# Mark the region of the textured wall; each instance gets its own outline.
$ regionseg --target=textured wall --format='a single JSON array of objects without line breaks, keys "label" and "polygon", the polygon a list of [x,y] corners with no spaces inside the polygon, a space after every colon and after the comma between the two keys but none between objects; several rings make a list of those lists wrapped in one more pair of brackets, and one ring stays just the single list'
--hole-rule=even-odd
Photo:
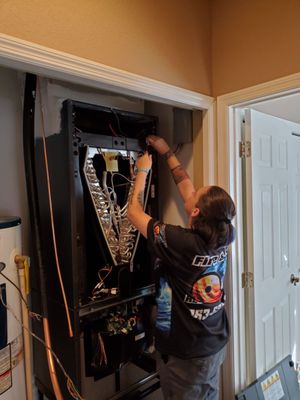
[{"label": "textured wall", "polygon": [[63,0],[30,0],[0,0],[0,32],[111,66],[206,94],[211,94],[210,35],[210,0]]},{"label": "textured wall", "polygon": [[213,95],[219,95],[295,73],[300,71],[300,25],[299,21],[300,11],[300,0],[212,0],[212,71]]}]

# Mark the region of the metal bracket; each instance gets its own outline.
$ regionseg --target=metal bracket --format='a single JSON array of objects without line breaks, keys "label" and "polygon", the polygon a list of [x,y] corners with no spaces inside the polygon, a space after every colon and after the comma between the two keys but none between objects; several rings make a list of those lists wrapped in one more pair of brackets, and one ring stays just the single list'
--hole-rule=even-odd
[{"label": "metal bracket", "polygon": [[251,142],[249,141],[244,141],[246,142],[241,141],[240,143],[239,141],[239,157],[242,158],[246,158],[251,157]]},{"label": "metal bracket", "polygon": [[290,278],[290,282],[295,286],[299,283],[300,279],[299,277],[294,275],[295,274],[291,274]]},{"label": "metal bracket", "polygon": [[243,272],[242,275],[242,288],[250,288],[254,287],[254,274],[251,272]]}]

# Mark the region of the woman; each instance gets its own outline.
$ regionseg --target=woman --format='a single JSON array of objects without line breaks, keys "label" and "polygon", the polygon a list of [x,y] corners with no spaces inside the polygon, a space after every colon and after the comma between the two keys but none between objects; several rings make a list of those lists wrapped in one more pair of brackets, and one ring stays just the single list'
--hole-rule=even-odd
[{"label": "woman", "polygon": [[224,279],[226,268],[228,246],[235,238],[235,230],[231,222],[235,214],[235,206],[230,196],[219,186],[209,186],[201,188],[196,191],[188,175],[163,138],[152,135],[147,138],[147,142],[166,160],[183,201],[189,218],[189,227],[185,228],[153,220],[143,209],[143,195],[147,174],[152,165],[151,157],[147,152],[136,161],[137,172],[135,184],[128,209],[128,218],[148,241],[149,250],[156,255],[157,293],[157,313],[155,339],[156,348],[161,356],[158,362],[158,368],[162,389],[165,399],[192,400],[218,399],[219,369],[225,357],[225,351],[229,336],[229,328],[225,310]]}]

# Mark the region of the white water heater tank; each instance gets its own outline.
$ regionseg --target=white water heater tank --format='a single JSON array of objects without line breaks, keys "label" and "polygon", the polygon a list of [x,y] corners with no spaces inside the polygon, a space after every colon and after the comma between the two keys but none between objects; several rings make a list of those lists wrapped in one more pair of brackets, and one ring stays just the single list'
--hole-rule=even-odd
[{"label": "white water heater tank", "polygon": [[[0,273],[0,286],[2,297],[2,301],[0,301],[0,400],[26,400],[25,374],[22,327],[9,310],[3,305],[6,304],[20,321],[22,320],[20,299],[20,295],[17,289]],[[17,268],[14,259],[16,255],[21,255],[21,220],[17,217],[0,217],[0,269],[4,275],[18,287],[19,287]]]}]

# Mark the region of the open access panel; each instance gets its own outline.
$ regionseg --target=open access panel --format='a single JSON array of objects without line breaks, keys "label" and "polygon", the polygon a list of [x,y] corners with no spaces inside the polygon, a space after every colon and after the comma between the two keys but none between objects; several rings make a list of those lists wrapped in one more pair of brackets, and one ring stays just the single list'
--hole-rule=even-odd
[{"label": "open access panel", "polygon": [[[156,117],[73,101],[65,100],[61,113],[61,132],[48,136],[46,141],[58,255],[75,337],[69,338],[66,318],[56,270],[44,166],[42,141],[38,138],[36,146],[36,156],[42,237],[42,251],[46,272],[50,330],[54,349],[79,390],[85,389],[84,380],[90,376],[96,381],[111,374],[115,374],[115,393],[121,393],[120,376],[123,367],[129,362],[134,363],[151,375],[155,376],[155,362],[147,352],[152,340],[152,329],[149,323],[149,316],[152,312],[154,288],[152,255],[148,253],[146,241],[127,219],[127,206],[134,183],[136,158],[146,150],[145,137],[150,134],[155,134],[158,121]],[[44,350],[39,343],[34,343],[34,372],[39,392],[53,397]],[[158,178],[156,157],[153,153],[153,167],[147,178],[144,196],[145,212],[158,219],[157,182]],[[40,301],[39,284],[33,276],[33,304],[36,311]],[[59,380],[67,398],[65,379],[59,372]],[[36,333],[41,334],[41,328],[38,323],[34,323]],[[153,390],[158,387],[156,381]]]}]

